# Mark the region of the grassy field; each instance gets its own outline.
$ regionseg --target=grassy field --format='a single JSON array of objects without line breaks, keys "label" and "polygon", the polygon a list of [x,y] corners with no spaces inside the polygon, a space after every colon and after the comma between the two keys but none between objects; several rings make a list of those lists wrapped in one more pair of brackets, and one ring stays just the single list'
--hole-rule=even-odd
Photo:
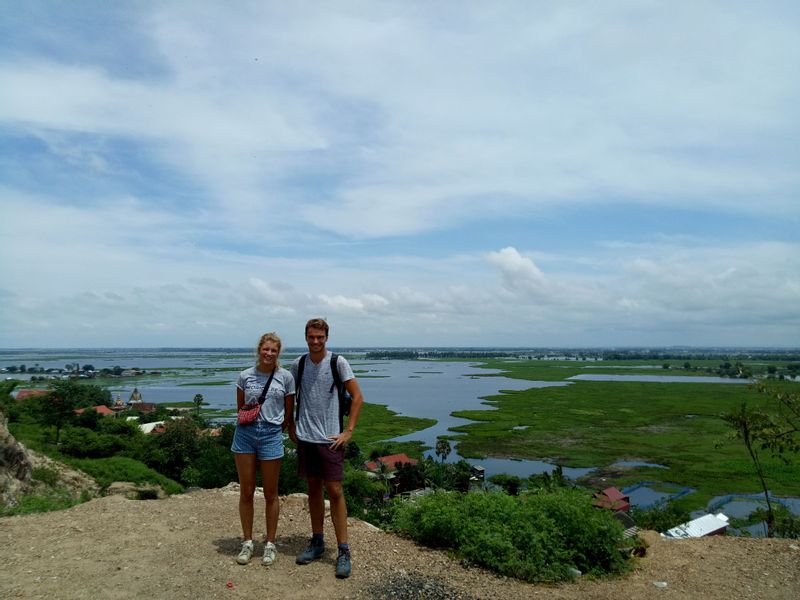
[{"label": "grassy field", "polygon": [[404,452],[412,456],[421,456],[425,448],[421,442],[383,443],[383,441],[427,428],[435,424],[435,420],[431,419],[399,416],[384,405],[368,403],[364,403],[358,423],[354,433],[353,439],[366,455],[371,449],[377,447],[390,450],[390,453]]},{"label": "grassy field", "polygon": [[[608,470],[618,488],[643,481],[677,484],[697,489],[680,501],[688,507],[699,508],[715,495],[759,491],[751,462],[743,446],[730,438],[730,431],[720,417],[721,413],[735,409],[744,401],[756,406],[766,400],[747,385],[696,383],[657,383],[576,381],[567,386],[532,389],[505,393],[487,399],[497,410],[458,411],[453,414],[477,422],[454,429],[464,435],[459,438],[458,451],[468,457],[490,456],[549,460],[566,466],[607,468],[617,460],[634,460],[664,465],[669,469],[651,468]],[[580,368],[586,363],[547,361],[488,361],[485,366],[502,369],[505,376],[533,380],[558,381],[579,373],[605,373],[626,374],[627,369],[602,367],[637,366],[620,362],[592,363],[593,369]],[[764,455],[766,471],[773,493],[800,497],[800,456],[790,466]],[[652,374],[679,374],[671,370],[655,369]],[[648,370],[630,369],[631,373],[646,374]],[[791,382],[776,382],[776,385],[798,386]]]}]

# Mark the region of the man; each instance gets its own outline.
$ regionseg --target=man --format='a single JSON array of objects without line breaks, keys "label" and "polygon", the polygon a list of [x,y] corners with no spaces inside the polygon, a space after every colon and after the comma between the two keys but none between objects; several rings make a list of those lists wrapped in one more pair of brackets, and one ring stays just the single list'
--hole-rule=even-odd
[{"label": "man", "polygon": [[[326,349],[329,327],[324,319],[316,318],[308,321],[305,328],[305,336],[309,351],[307,355],[295,359],[291,370],[296,382],[298,413],[296,424],[290,430],[290,437],[297,442],[299,475],[307,480],[312,537],[307,548],[296,557],[296,564],[307,564],[322,557],[324,553],[323,525],[324,521],[324,506],[323,487],[330,500],[331,516],[338,544],[338,555],[336,563],[336,578],[349,578],[351,567],[347,522],[347,511],[342,484],[344,473],[344,447],[351,438],[359,417],[363,399],[359,385],[347,360],[339,355],[336,362],[339,379],[352,398],[349,418],[343,427],[340,414],[339,399],[331,367],[332,354]],[[304,363],[300,377],[300,361]]]}]

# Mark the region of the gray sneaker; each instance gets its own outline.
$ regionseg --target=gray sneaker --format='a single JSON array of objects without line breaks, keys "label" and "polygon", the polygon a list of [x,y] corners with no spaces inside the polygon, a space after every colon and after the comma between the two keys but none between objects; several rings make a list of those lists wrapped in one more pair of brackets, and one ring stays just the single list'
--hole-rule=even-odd
[{"label": "gray sneaker", "polygon": [[299,554],[296,558],[296,563],[303,565],[311,563],[314,560],[320,559],[324,554],[325,549],[324,544],[314,544],[313,537],[306,549]]},{"label": "gray sneaker", "polygon": [[351,571],[351,562],[349,550],[339,550],[336,565],[336,578],[349,578]]},{"label": "gray sneaker", "polygon": [[237,557],[237,563],[244,565],[248,563],[251,560],[254,549],[254,544],[252,540],[248,540],[243,542],[240,552]]},{"label": "gray sneaker", "polygon": [[277,550],[275,544],[272,542],[266,542],[264,548],[263,556],[262,561],[262,565],[266,566],[270,566],[276,561],[277,557]]}]

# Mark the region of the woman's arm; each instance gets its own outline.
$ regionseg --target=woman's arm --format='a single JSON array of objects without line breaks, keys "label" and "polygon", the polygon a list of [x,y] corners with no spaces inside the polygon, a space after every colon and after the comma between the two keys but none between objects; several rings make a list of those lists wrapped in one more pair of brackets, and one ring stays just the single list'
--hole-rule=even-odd
[{"label": "woman's arm", "polygon": [[237,412],[241,410],[245,404],[245,398],[244,389],[237,387],[236,392]]},{"label": "woman's arm", "polygon": [[295,398],[294,394],[289,394],[285,396],[285,412],[283,424],[283,430],[288,432],[290,439],[296,443],[296,438],[294,416],[294,404]]}]

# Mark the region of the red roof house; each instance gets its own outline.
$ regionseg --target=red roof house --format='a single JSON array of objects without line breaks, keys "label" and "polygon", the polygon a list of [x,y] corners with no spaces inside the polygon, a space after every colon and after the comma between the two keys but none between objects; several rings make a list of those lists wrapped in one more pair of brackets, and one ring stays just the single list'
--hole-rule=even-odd
[{"label": "red roof house", "polygon": [[36,397],[46,395],[49,393],[47,390],[35,389],[23,389],[18,391],[16,396],[16,400],[19,401],[23,400],[27,398]]},{"label": "red roof house", "polygon": [[615,487],[612,487],[593,493],[594,499],[593,505],[598,508],[609,509],[615,511],[626,511],[630,509],[630,498]]},{"label": "red roof house", "polygon": [[94,410],[98,413],[102,415],[115,415],[115,412],[106,406],[104,405],[98,405],[93,407],[76,409],[75,412],[77,414],[81,414],[88,410]]},{"label": "red roof house", "polygon": [[419,462],[415,459],[409,458],[406,454],[402,453],[380,457],[373,461],[366,462],[364,465],[365,469],[372,472],[378,472],[380,469],[379,463],[382,463],[385,467],[387,472],[391,472],[395,470],[398,463],[415,465]]}]

